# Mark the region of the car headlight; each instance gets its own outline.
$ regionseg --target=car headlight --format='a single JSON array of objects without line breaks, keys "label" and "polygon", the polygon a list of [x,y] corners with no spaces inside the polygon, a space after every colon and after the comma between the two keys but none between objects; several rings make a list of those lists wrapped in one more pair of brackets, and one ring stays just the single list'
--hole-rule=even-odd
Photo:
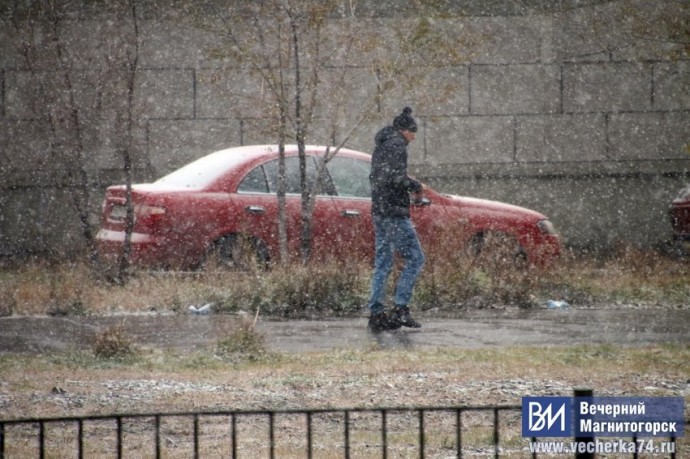
[{"label": "car headlight", "polygon": [[537,221],[537,225],[538,227],[542,233],[542,234],[553,235],[557,235],[557,231],[556,231],[555,227],[551,221],[546,219],[545,219]]}]

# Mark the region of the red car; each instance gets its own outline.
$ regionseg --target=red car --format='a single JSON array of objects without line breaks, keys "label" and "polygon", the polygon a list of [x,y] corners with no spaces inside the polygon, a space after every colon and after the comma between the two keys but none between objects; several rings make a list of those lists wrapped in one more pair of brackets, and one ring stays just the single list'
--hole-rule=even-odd
[{"label": "red car", "polygon": [[674,242],[682,252],[690,254],[690,184],[688,186],[680,190],[677,196],[672,202],[669,211],[670,216]]},{"label": "red car", "polygon": [[[174,268],[195,268],[203,265],[211,254],[224,264],[231,265],[237,261],[239,241],[246,241],[259,261],[268,262],[279,255],[277,182],[278,172],[278,147],[265,145],[230,148],[207,155],[149,184],[134,185],[132,191],[135,220],[131,243],[131,263],[140,266]],[[551,222],[539,212],[498,202],[443,194],[426,187],[424,197],[412,207],[412,217],[423,245],[427,247],[442,230],[449,230],[458,243],[476,248],[491,234],[509,235],[515,242],[515,255],[538,264],[546,263],[560,253],[561,244]],[[373,228],[370,213],[370,155],[342,148],[327,164],[319,184],[320,192],[315,200],[312,223],[312,258],[353,257],[373,260]],[[111,186],[107,190],[103,206],[101,228],[97,236],[99,254],[103,260],[116,260],[122,250],[125,232],[125,186]],[[301,206],[298,153],[296,145],[286,146],[286,205],[288,246],[292,254],[298,254],[301,228],[300,214]],[[310,185],[314,184],[317,169],[325,152],[325,147],[308,146],[307,166]]]}]

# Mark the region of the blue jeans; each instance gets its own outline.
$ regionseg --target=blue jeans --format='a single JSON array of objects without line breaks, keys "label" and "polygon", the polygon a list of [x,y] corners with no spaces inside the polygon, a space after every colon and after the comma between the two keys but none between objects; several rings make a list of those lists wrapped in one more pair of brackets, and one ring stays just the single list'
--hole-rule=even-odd
[{"label": "blue jeans", "polygon": [[371,285],[371,294],[368,305],[372,314],[383,312],[388,278],[392,270],[396,250],[404,260],[404,265],[397,282],[394,300],[396,306],[405,306],[410,302],[416,280],[421,272],[425,259],[423,251],[410,218],[404,217],[389,218],[377,216],[373,216],[375,235],[375,265]]}]

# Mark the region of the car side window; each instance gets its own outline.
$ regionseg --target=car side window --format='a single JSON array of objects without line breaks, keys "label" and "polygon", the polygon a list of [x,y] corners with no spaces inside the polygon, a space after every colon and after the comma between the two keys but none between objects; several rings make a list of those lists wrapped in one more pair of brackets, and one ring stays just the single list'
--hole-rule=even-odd
[{"label": "car side window", "polygon": [[248,173],[241,182],[238,188],[238,192],[251,193],[268,193],[269,189],[265,174],[264,173],[263,166],[259,166]]},{"label": "car side window", "polygon": [[[299,157],[289,157],[285,158],[286,178],[286,194],[301,194],[300,182],[299,161]],[[278,175],[278,160],[274,160],[265,164],[264,168],[269,185],[270,192],[277,193]],[[316,175],[316,166],[313,157],[308,156],[306,164],[307,166],[307,177],[309,189],[313,186]],[[318,189],[317,194],[321,195],[328,194],[328,187],[324,185],[324,180],[322,177],[321,183]]]},{"label": "car side window", "polygon": [[371,198],[371,191],[369,179],[370,169],[370,165],[363,161],[351,158],[335,156],[328,162],[328,170],[332,181],[336,189],[337,195],[343,197],[352,197]]}]

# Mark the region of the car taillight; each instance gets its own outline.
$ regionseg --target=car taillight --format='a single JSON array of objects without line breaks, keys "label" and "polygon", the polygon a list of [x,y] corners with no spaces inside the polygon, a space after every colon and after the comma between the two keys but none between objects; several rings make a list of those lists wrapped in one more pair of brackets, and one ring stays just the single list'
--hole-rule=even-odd
[{"label": "car taillight", "polygon": [[681,189],[677,196],[676,197],[673,201],[674,203],[678,203],[683,201],[690,200],[690,186],[687,187],[682,189]]},{"label": "car taillight", "polygon": [[557,232],[554,225],[553,224],[550,220],[541,220],[539,221],[538,221],[537,225],[540,230],[542,234],[551,235],[557,235]]},{"label": "car taillight", "polygon": [[113,204],[108,212],[108,207],[109,206],[105,205],[104,214],[108,213],[107,214],[107,218],[108,222],[117,224],[125,222],[126,216],[126,207],[123,205]]}]

